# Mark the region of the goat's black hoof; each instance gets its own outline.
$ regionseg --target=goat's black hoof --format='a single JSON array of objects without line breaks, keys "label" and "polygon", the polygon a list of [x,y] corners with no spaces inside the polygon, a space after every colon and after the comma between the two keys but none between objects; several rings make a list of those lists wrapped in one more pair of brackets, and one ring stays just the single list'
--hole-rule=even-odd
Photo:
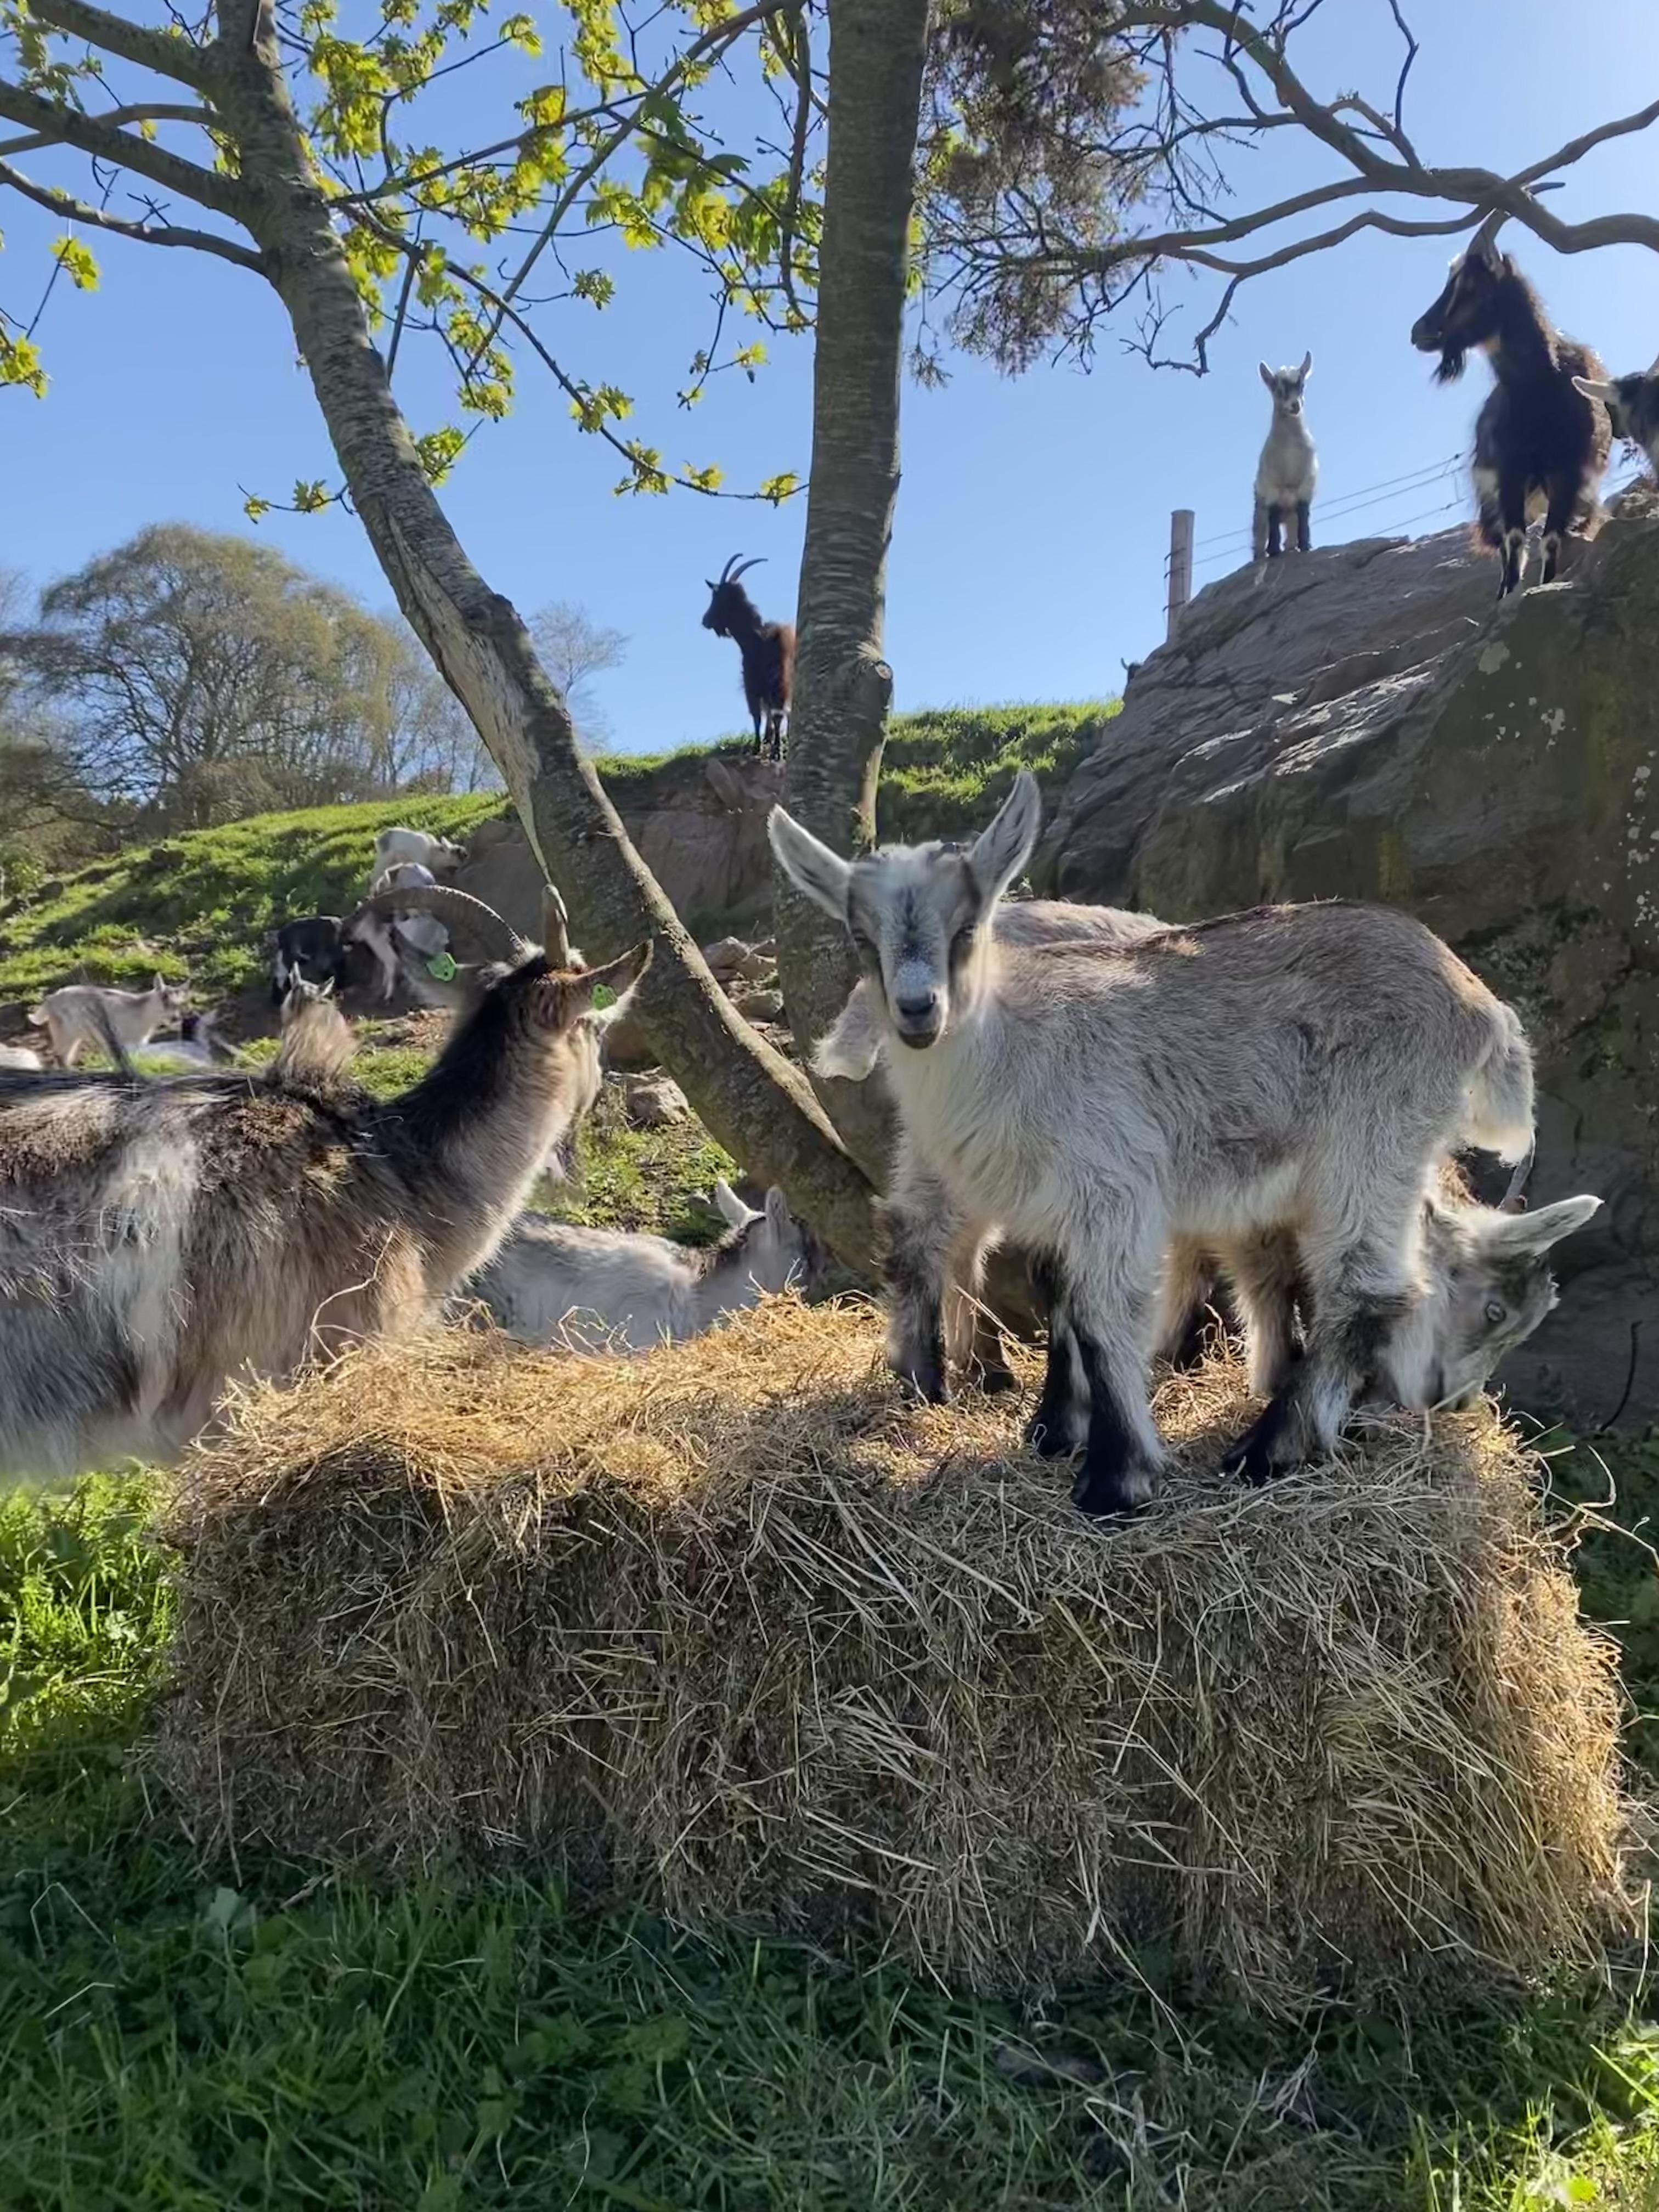
[{"label": "goat's black hoof", "polygon": [[1140,1512],[1151,1499],[1154,1470],[1137,1462],[1096,1462],[1086,1458],[1073,1486],[1073,1502],[1084,1515],[1093,1519],[1127,1518]]},{"label": "goat's black hoof", "polygon": [[894,1370],[905,1394],[924,1402],[935,1405],[945,1405],[951,1402],[951,1392],[948,1381],[941,1370],[931,1367],[898,1368]]},{"label": "goat's black hoof", "polygon": [[1270,1405],[1227,1455],[1223,1463],[1224,1473],[1254,1487],[1262,1487],[1288,1471],[1291,1462],[1285,1454],[1288,1421],[1283,1405],[1277,1400]]},{"label": "goat's black hoof", "polygon": [[979,1388],[987,1395],[1004,1395],[1018,1388],[1018,1379],[1006,1364],[985,1365],[975,1376]]},{"label": "goat's black hoof", "polygon": [[1050,1460],[1068,1456],[1076,1448],[1071,1440],[1066,1418],[1040,1406],[1025,1427],[1024,1433],[1026,1445],[1040,1456]]}]

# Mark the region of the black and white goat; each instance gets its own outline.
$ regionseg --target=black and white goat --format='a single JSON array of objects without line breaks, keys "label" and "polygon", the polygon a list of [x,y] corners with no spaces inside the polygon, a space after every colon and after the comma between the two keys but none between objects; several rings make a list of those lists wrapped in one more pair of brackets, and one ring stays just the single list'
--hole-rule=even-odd
[{"label": "black and white goat", "polygon": [[785,719],[791,706],[796,638],[793,624],[763,619],[738,580],[760,562],[763,556],[744,561],[732,556],[718,580],[706,580],[712,595],[702,626],[737,642],[741,654],[744,691],[753,724],[755,754],[781,760]]},{"label": "black and white goat", "polygon": [[1273,417],[1260,457],[1255,483],[1253,556],[1255,561],[1279,557],[1281,522],[1288,544],[1290,517],[1295,515],[1297,550],[1311,550],[1310,508],[1317,482],[1317,457],[1304,412],[1304,388],[1312,369],[1312,355],[1307,352],[1299,368],[1270,369],[1265,362],[1259,363],[1259,373],[1273,399]]},{"label": "black and white goat", "polygon": [[1038,786],[1024,771],[997,817],[969,848],[894,847],[849,863],[775,807],[769,823],[775,855],[795,884],[848,927],[870,988],[902,1139],[888,1205],[891,1364],[927,1397],[945,1395],[944,1311],[963,1254],[997,1232],[1037,1256],[1051,1323],[1048,1382],[1030,1431],[1040,1448],[1066,1452],[1074,1443],[1073,1346],[1091,1409],[1076,1499],[1090,1513],[1133,1509],[1148,1498],[1162,1453],[1146,1402],[1146,1362],[1165,1254],[1177,1243],[1230,1252],[1293,1219],[1309,1320],[1305,1349],[1237,1455],[1254,1480],[1330,1449],[1366,1380],[1389,1370],[1421,1305],[1422,1192],[1435,1163],[1464,1143],[1519,1159],[1533,1140],[1531,1057],[1518,1018],[1422,925],[1397,911],[1343,902],[1262,908],[1109,949],[1097,944],[1022,947],[999,943],[988,922],[1004,889],[1024,868],[1041,824]]},{"label": "black and white goat", "polygon": [[0,1073],[0,1474],[64,1474],[133,1456],[165,1462],[204,1427],[226,1383],[242,1375],[282,1379],[357,1340],[414,1328],[493,1253],[555,1141],[592,1106],[601,1081],[595,991],[629,991],[649,963],[648,944],[596,970],[567,969],[562,908],[550,908],[547,949],[525,942],[491,909],[447,886],[392,894],[473,931],[496,957],[473,1007],[422,1079],[395,1098],[378,1101],[337,1077],[331,1051],[295,1048],[264,1075],[82,1076]]},{"label": "black and white goat", "polygon": [[1462,375],[1468,351],[1477,345],[1487,354],[1497,381],[1477,417],[1473,471],[1481,543],[1501,552],[1500,599],[1519,587],[1524,571],[1528,522],[1544,517],[1543,582],[1554,579],[1563,535],[1588,532],[1599,514],[1598,485],[1611,451],[1612,428],[1607,407],[1583,386],[1601,382],[1606,372],[1593,351],[1555,330],[1534,289],[1495,241],[1505,217],[1500,210],[1487,218],[1452,267],[1443,293],[1412,327],[1412,343],[1419,351],[1440,353],[1436,380],[1448,383]]},{"label": "black and white goat", "polygon": [[1589,399],[1603,404],[1609,413],[1613,436],[1641,448],[1656,471],[1659,471],[1659,357],[1647,372],[1606,380],[1575,376],[1575,386]]},{"label": "black and white goat", "polygon": [[270,998],[279,1008],[295,981],[318,987],[336,986],[343,980],[345,957],[342,919],[337,916],[318,915],[289,919],[273,931],[268,943],[270,962]]}]

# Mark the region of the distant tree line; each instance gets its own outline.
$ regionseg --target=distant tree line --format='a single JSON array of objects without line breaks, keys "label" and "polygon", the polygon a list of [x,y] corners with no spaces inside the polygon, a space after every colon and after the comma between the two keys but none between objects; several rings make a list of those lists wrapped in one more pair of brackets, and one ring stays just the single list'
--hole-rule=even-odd
[{"label": "distant tree line", "polygon": [[[372,613],[347,594],[250,539],[173,525],[153,526],[32,597],[20,575],[0,575],[0,896],[133,836],[159,836],[264,812],[394,796],[500,788],[499,772],[464,711],[400,618]],[[599,726],[589,686],[594,674],[619,662],[626,641],[572,606],[550,605],[537,620],[591,735]]]}]

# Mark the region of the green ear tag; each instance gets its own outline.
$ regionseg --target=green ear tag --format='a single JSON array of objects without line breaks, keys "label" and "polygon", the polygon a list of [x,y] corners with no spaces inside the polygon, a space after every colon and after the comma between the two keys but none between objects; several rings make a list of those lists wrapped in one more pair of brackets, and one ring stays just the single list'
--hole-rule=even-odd
[{"label": "green ear tag", "polygon": [[617,1002],[617,993],[610,987],[602,984],[595,987],[592,1000],[592,1006],[596,1011],[601,1011]]},{"label": "green ear tag", "polygon": [[428,957],[425,963],[428,974],[437,981],[447,982],[454,980],[457,972],[455,961],[447,951],[441,951]]}]

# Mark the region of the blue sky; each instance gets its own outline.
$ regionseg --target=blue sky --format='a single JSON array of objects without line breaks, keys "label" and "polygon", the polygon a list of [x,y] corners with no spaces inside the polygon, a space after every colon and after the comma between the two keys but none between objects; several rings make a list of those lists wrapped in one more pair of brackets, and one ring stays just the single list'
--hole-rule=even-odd
[{"label": "blue sky", "polygon": [[[1465,449],[1486,374],[1477,361],[1461,385],[1441,391],[1406,334],[1443,280],[1445,243],[1364,238],[1243,289],[1204,379],[1152,371],[1104,337],[1092,373],[1043,367],[1015,381],[960,357],[944,391],[905,386],[902,488],[891,571],[888,645],[901,707],[1101,696],[1163,635],[1164,561],[1171,507],[1195,508],[1200,584],[1233,564],[1268,405],[1255,364],[1316,357],[1308,398],[1327,504],[1422,471]],[[157,520],[242,530],[241,487],[281,496],[295,478],[330,476],[332,459],[276,300],[258,280],[216,262],[105,240],[96,295],[60,294],[41,332],[52,381],[46,401],[0,392],[0,557],[44,581]],[[768,556],[750,581],[768,612],[792,608],[804,514],[672,494],[667,500],[615,499],[616,457],[574,430],[562,398],[529,365],[514,418],[480,434],[443,493],[451,518],[482,572],[527,611],[550,599],[575,599],[631,638],[627,662],[598,687],[620,744],[655,750],[739,726],[736,651],[700,629],[704,578],[734,550]],[[1424,157],[1512,168],[1659,92],[1659,8],[1653,0],[1601,0],[1590,36],[1567,36],[1559,0],[1416,0],[1423,41],[1408,118]],[[672,396],[703,331],[700,284],[660,256],[632,257],[616,307],[555,310],[548,335],[575,369],[636,393],[638,432],[674,459],[718,460],[735,483],[806,466],[810,429],[810,341],[781,343],[756,384],[723,378],[694,416],[677,411]],[[1525,240],[1520,255],[1558,321],[1621,370],[1648,364],[1659,347],[1659,258],[1632,247],[1561,259]],[[1382,0],[1333,0],[1300,57],[1317,88],[1391,84],[1395,55]],[[320,518],[269,517],[260,535],[378,606],[390,598],[356,523],[337,511]],[[1598,151],[1553,203],[1567,216],[1656,204],[1659,128]],[[1387,493],[1372,507],[1315,529],[1317,539],[1449,525],[1469,506],[1462,476]],[[1234,156],[1230,177],[1243,205],[1329,172],[1320,155],[1277,149]],[[0,284],[9,307],[27,297],[52,223],[5,204]],[[420,362],[398,386],[417,430],[444,418],[442,382]],[[1205,319],[1214,294],[1176,275],[1170,287]],[[500,117],[482,100],[459,124]]]}]

